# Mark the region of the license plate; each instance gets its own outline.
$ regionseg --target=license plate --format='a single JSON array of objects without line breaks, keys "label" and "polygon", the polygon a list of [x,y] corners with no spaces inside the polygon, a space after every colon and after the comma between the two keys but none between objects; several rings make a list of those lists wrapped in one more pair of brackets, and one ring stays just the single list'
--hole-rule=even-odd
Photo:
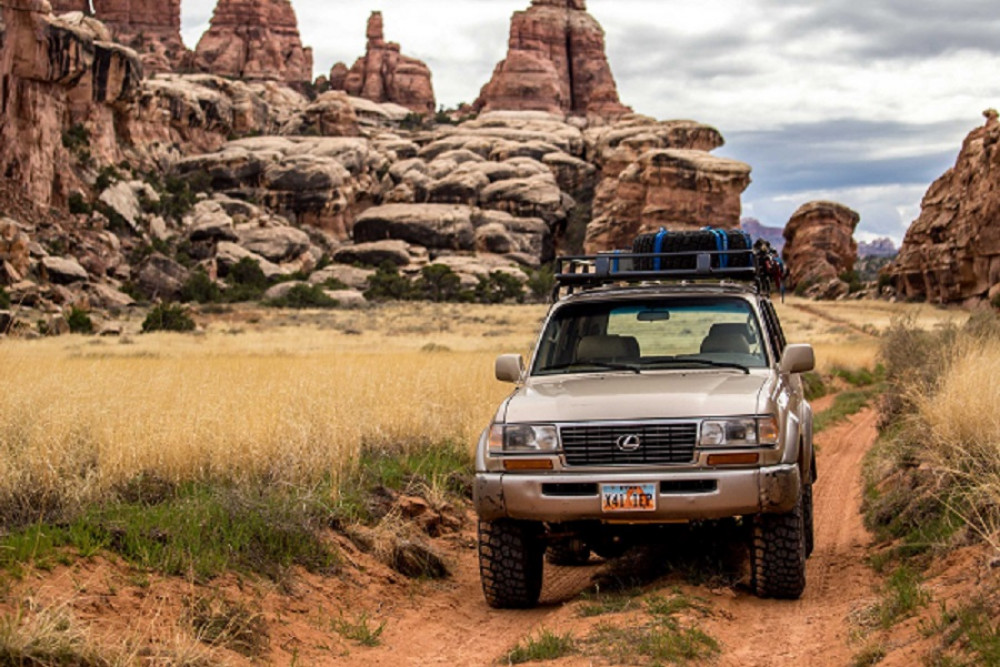
[{"label": "license plate", "polygon": [[656,483],[645,483],[643,484],[606,484],[601,486],[602,506],[602,512],[656,512]]}]

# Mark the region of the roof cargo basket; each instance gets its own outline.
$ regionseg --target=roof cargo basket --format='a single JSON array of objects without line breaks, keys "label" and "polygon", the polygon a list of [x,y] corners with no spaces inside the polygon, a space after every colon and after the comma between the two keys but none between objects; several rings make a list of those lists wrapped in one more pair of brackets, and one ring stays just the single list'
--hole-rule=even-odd
[{"label": "roof cargo basket", "polygon": [[556,300],[565,288],[571,294],[577,289],[587,289],[619,283],[631,284],[650,282],[684,282],[713,280],[747,283],[761,293],[770,293],[772,278],[768,268],[769,262],[759,249],[755,250],[748,235],[741,231],[731,232],[708,229],[696,232],[669,233],[662,229],[659,233],[641,235],[635,241],[632,251],[619,250],[590,255],[561,257],[556,260]]}]

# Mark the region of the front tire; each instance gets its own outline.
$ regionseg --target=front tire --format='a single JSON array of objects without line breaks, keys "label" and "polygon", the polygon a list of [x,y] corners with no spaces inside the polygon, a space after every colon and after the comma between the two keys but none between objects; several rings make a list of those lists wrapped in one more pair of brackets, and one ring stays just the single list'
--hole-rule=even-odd
[{"label": "front tire", "polygon": [[754,523],[751,550],[752,587],[755,594],[763,598],[796,599],[801,597],[806,584],[805,567],[807,552],[806,524],[804,506],[805,494],[804,490],[792,512],[781,514],[762,514],[757,516]]},{"label": "front tire", "polygon": [[814,550],[814,531],[813,508],[813,483],[806,484],[803,490],[803,514],[805,531],[806,551],[806,558],[810,557]]},{"label": "front tire", "polygon": [[479,561],[482,587],[486,601],[492,608],[530,608],[536,606],[540,597],[545,546],[542,540],[540,524],[506,519],[493,521],[479,521]]}]

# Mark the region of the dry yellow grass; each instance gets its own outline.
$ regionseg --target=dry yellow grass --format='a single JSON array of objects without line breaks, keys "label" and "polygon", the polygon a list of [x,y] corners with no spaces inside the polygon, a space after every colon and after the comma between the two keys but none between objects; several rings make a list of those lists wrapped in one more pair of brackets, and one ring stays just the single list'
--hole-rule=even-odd
[{"label": "dry yellow grass", "polygon": [[[33,341],[0,341],[0,367],[4,368],[9,387],[0,398],[0,493],[24,489],[55,491],[65,500],[87,500],[140,473],[153,472],[173,480],[242,480],[258,478],[299,485],[339,473],[357,454],[363,443],[408,445],[449,440],[472,445],[509,388],[492,377],[493,360],[498,352],[528,353],[546,308],[542,306],[476,306],[402,303],[358,311],[296,312],[239,309],[201,318],[207,329],[201,335],[130,335],[120,340],[73,337]],[[886,322],[902,308],[886,304],[819,305],[792,300],[779,308],[791,342],[815,342],[821,369],[872,367],[878,338],[840,322],[856,319],[850,305],[864,310],[864,320]],[[953,314],[936,313],[924,320],[929,326]],[[125,329],[137,332],[141,320],[135,319]]]},{"label": "dry yellow grass", "polygon": [[6,341],[0,345],[0,366],[11,381],[0,399],[0,492],[27,488],[57,491],[66,500],[86,500],[141,472],[153,472],[173,480],[242,480],[261,477],[278,483],[303,484],[337,473],[356,456],[362,443],[416,444],[449,440],[472,444],[508,388],[492,379],[492,363],[497,350],[525,350],[543,310],[532,308],[454,311],[452,307],[402,305],[363,313],[335,313],[358,328],[351,334],[312,321],[287,327],[260,321],[255,332],[232,334],[234,322],[220,321],[201,336],[159,334],[134,337],[129,345],[114,340],[77,337],[36,341]]},{"label": "dry yellow grass", "polygon": [[968,496],[967,503],[973,516],[965,517],[971,525],[977,527],[994,548],[1000,550],[1000,413],[1000,384],[997,379],[1000,368],[1000,341],[973,340],[962,343],[933,394],[914,396],[914,403],[918,408],[920,421],[925,426],[923,447],[920,456],[937,471],[957,480]]}]

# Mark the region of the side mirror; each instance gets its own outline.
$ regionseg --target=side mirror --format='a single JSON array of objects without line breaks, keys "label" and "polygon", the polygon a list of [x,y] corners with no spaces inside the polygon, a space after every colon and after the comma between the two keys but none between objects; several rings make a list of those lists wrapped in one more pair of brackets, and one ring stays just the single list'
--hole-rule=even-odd
[{"label": "side mirror", "polygon": [[787,345],[782,357],[779,369],[781,373],[794,374],[804,373],[814,370],[815,366],[815,354],[812,346],[805,344]]},{"label": "side mirror", "polygon": [[495,373],[496,377],[499,381],[513,383],[519,383],[522,378],[524,370],[524,358],[520,355],[514,354],[500,355],[496,360],[495,369]]}]

